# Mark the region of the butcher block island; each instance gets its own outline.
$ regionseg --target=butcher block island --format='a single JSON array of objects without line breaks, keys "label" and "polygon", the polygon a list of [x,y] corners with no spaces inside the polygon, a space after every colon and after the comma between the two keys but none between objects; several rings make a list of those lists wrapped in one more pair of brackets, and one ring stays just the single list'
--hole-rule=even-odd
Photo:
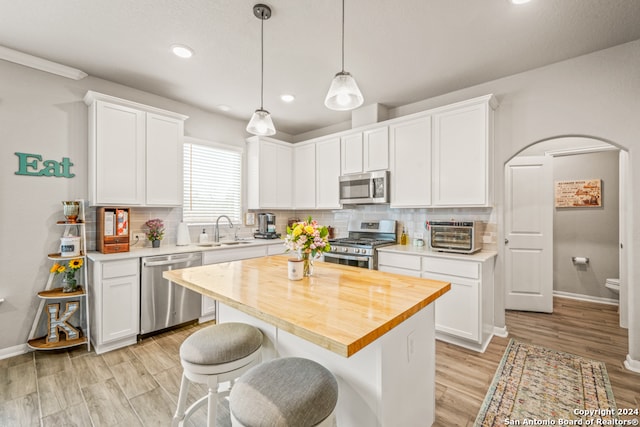
[{"label": "butcher block island", "polygon": [[428,426],[433,423],[435,411],[435,342],[434,301],[450,289],[450,283],[322,262],[315,262],[313,275],[296,282],[287,279],[287,257],[280,255],[163,272],[165,278],[218,301],[218,322],[242,321],[261,328],[265,337],[263,359],[291,356],[305,357],[321,363],[335,374],[340,385],[337,417],[339,426]]}]

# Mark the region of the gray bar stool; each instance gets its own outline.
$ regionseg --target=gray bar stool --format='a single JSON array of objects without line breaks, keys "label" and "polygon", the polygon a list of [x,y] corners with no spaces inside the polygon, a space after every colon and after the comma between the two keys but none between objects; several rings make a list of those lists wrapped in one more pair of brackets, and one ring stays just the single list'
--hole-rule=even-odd
[{"label": "gray bar stool", "polygon": [[[237,378],[261,361],[261,352],[263,337],[262,332],[257,328],[248,324],[231,322],[218,324],[204,328],[190,335],[182,344],[180,348],[180,355],[183,373],[176,412],[172,420],[172,427],[184,425],[191,415],[206,402],[208,406],[207,427],[216,427],[216,415],[218,399],[229,392],[218,393],[219,384],[230,381],[230,388]],[[190,382],[206,384],[209,392],[185,410],[189,386]]]},{"label": "gray bar stool", "polygon": [[272,360],[261,364],[249,370],[237,380],[229,396],[229,405],[232,427],[322,427],[335,426],[335,412],[338,396],[338,385],[335,377],[330,371],[321,365],[308,359],[293,357]]}]

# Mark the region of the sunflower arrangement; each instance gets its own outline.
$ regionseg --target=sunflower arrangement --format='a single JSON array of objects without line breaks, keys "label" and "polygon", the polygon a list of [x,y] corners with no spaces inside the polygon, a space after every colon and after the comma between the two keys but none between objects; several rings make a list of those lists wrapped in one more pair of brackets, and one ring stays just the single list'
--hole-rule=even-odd
[{"label": "sunflower arrangement", "polygon": [[57,262],[50,268],[50,273],[63,274],[64,278],[67,282],[72,282],[76,280],[75,277],[76,272],[83,266],[83,258],[76,258],[70,260],[66,266],[63,264]]}]

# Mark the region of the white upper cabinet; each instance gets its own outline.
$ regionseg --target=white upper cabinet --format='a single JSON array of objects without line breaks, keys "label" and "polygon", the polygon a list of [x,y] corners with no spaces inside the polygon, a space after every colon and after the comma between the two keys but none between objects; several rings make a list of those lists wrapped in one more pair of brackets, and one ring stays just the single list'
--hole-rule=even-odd
[{"label": "white upper cabinet", "polygon": [[490,206],[492,202],[492,182],[491,177],[493,110],[496,104],[495,98],[489,97],[477,98],[467,103],[458,103],[454,108],[433,114],[432,173],[433,206],[453,207],[458,206]]},{"label": "white upper cabinet", "polygon": [[162,206],[183,205],[183,146],[184,124],[183,120],[152,113],[147,113],[146,124],[146,131],[147,135],[146,144],[146,205],[157,205]]},{"label": "white upper cabinet", "polygon": [[342,136],[340,139],[341,151],[340,155],[341,163],[341,173],[344,175],[351,174],[362,173],[363,169],[363,138],[362,131],[354,134]]},{"label": "white upper cabinet", "polygon": [[425,115],[394,123],[389,126],[390,144],[390,166],[391,194],[390,201],[391,207],[428,207],[431,203],[431,116]]},{"label": "white upper cabinet", "polygon": [[340,138],[341,151],[340,155],[341,161],[341,171],[342,175],[355,174],[372,171],[381,170],[387,170],[389,167],[389,133],[388,126],[384,126],[345,135]]},{"label": "white upper cabinet", "polygon": [[261,209],[270,208],[289,209],[293,208],[292,191],[292,172],[293,148],[291,144],[266,137],[255,137],[247,138],[247,201],[249,209]]},{"label": "white upper cabinet", "polygon": [[89,108],[88,185],[90,205],[153,206],[182,206],[182,150],[184,122],[187,116],[132,102],[111,96],[89,91],[84,99]]},{"label": "white upper cabinet", "polygon": [[[316,207],[316,178],[318,171],[316,168],[316,144],[309,144],[299,145],[297,144],[293,146],[293,163],[294,167],[293,192],[294,207],[297,209],[312,209]],[[337,159],[334,159],[337,165]]]},{"label": "white upper cabinet", "polygon": [[384,127],[363,131],[363,172],[389,169],[389,131],[388,126],[384,126]]},{"label": "white upper cabinet", "polygon": [[336,209],[341,208],[339,197],[339,177],[341,172],[339,159],[341,148],[341,139],[336,137],[325,140],[319,141],[315,143],[316,151],[316,164],[315,168],[316,174],[316,208],[321,209]]}]

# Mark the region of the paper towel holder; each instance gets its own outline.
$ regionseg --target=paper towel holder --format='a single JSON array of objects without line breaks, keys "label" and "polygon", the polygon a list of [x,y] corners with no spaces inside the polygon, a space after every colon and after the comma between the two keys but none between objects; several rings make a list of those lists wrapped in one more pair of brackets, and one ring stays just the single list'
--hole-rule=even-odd
[{"label": "paper towel holder", "polygon": [[575,257],[575,256],[571,258],[571,259],[574,264],[582,265],[590,263],[589,262],[589,258],[587,257]]}]

